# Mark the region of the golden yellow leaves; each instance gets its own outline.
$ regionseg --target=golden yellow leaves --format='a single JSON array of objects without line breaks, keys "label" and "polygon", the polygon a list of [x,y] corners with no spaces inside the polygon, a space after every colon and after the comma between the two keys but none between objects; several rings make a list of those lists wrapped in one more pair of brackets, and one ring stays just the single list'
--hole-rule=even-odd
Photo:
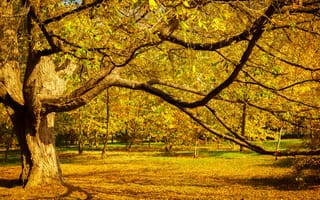
[{"label": "golden yellow leaves", "polygon": [[153,10],[157,9],[158,5],[159,4],[155,1],[157,0],[149,0],[149,6],[150,10]]}]

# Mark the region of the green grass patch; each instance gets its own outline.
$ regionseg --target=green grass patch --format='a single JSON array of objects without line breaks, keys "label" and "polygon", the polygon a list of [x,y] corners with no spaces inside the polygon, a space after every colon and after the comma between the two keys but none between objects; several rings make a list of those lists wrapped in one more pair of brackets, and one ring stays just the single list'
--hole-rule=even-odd
[{"label": "green grass patch", "polygon": [[[0,166],[3,165],[16,165],[20,163],[21,159],[20,150],[10,150],[7,152],[3,150],[1,151],[0,152]],[[5,154],[7,154],[7,160],[5,160]]]},{"label": "green grass patch", "polygon": [[[303,140],[299,139],[285,139],[280,141],[280,146],[279,150],[297,149],[302,147],[303,143]],[[276,150],[278,143],[278,141],[276,140],[268,140],[270,141],[266,141],[262,142],[262,145],[267,149],[272,150]]]}]

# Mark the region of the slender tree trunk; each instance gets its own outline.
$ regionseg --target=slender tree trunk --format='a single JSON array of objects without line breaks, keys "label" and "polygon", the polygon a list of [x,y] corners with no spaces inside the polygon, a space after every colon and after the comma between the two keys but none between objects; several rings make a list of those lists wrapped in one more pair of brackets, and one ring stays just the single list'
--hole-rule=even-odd
[{"label": "slender tree trunk", "polygon": [[82,108],[80,108],[79,113],[79,129],[78,144],[78,153],[81,155],[83,153],[84,147],[84,139],[82,123]]},{"label": "slender tree trunk", "polygon": [[148,141],[148,147],[150,150],[151,146],[151,140],[152,138],[149,134]]},{"label": "slender tree trunk", "polygon": [[104,139],[103,150],[102,148],[101,158],[104,158],[105,156],[105,154],[107,147],[109,136],[109,123],[110,113],[109,106],[110,108],[109,102],[110,104],[109,99],[110,101],[109,96],[109,91],[107,88],[106,93],[106,131]]},{"label": "slender tree trunk", "polygon": [[195,142],[194,151],[194,158],[197,158],[198,156],[198,133],[195,138]]},{"label": "slender tree trunk", "polygon": [[107,146],[109,135],[110,134],[106,133],[104,140],[103,146],[101,154],[101,156],[102,160],[105,156],[106,150],[107,150]]},{"label": "slender tree trunk", "polygon": [[[242,114],[242,118],[241,131],[241,136],[245,136],[246,119],[246,104],[243,104]],[[244,147],[241,145],[240,146],[240,152],[242,152]]]},{"label": "slender tree trunk", "polygon": [[[276,148],[276,152],[278,152],[280,148],[281,138],[282,133],[283,129],[282,127],[279,132],[278,140]],[[276,153],[275,159],[277,160],[278,158]]]},{"label": "slender tree trunk", "polygon": [[9,152],[14,140],[14,135],[11,131],[10,137],[8,139],[7,137],[6,144],[6,148],[4,157],[4,161],[7,162],[8,160],[8,156]]},{"label": "slender tree trunk", "polygon": [[84,143],[82,138],[83,138],[82,134],[81,132],[79,136],[78,147],[78,154],[81,155],[83,153],[84,149]]},{"label": "slender tree trunk", "polygon": [[28,116],[26,112],[22,111],[21,112],[17,112],[12,116],[12,120],[14,125],[14,130],[17,136],[20,145],[21,153],[21,158],[22,170],[20,176],[20,180],[22,184],[26,187],[34,187],[49,184],[61,184],[63,180],[58,157],[55,148],[55,140],[53,127],[54,117],[53,113],[43,117],[40,122],[40,127],[35,131],[32,125],[33,123]]}]

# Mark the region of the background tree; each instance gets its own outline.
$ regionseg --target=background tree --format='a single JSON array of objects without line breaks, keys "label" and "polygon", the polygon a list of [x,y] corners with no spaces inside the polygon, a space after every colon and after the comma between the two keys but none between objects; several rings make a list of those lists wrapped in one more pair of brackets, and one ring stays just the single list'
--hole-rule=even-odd
[{"label": "background tree", "polygon": [[8,153],[11,147],[12,148],[16,148],[16,140],[12,131],[12,124],[10,121],[8,110],[8,109],[4,108],[6,107],[0,106],[0,148],[4,148],[5,149],[4,158],[5,163],[8,159]]}]

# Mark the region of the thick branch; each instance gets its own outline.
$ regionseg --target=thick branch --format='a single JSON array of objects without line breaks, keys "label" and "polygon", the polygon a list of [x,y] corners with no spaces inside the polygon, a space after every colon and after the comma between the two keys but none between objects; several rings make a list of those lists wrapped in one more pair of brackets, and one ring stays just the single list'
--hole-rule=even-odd
[{"label": "thick branch", "polygon": [[215,51],[224,47],[231,45],[232,43],[241,41],[248,40],[248,37],[264,24],[274,13],[275,11],[275,5],[271,4],[262,16],[255,21],[250,28],[247,29],[238,34],[232,36],[228,38],[212,43],[211,42],[207,43],[197,43],[189,42],[171,35],[163,35],[159,32],[159,37],[164,40],[167,41],[180,45],[186,48],[189,48],[195,50],[211,51]]},{"label": "thick branch", "polygon": [[177,107],[186,114],[193,120],[203,127],[205,129],[214,135],[220,138],[225,139],[234,143],[241,145],[245,147],[250,148],[250,146],[248,146],[248,144],[240,140],[239,139],[226,134],[222,133],[219,131],[212,128],[201,120],[199,119],[189,111],[186,109],[182,107]]},{"label": "thick branch", "polygon": [[[288,150],[278,151],[266,150],[265,148],[251,143],[247,140],[231,130],[225,123],[222,123],[223,126],[235,136],[235,137],[230,136],[222,133],[219,131],[212,128],[183,107],[177,107],[185,113],[192,119],[208,131],[216,136],[227,140],[235,143],[236,144],[241,145],[255,152],[266,155],[271,155],[279,157],[282,156],[287,156],[308,155],[320,155],[320,150],[309,150],[298,151],[300,150],[292,151]],[[214,110],[206,106],[211,112],[212,113],[214,113]],[[221,119],[217,118],[220,122],[224,122]]]},{"label": "thick branch", "polygon": [[[244,137],[240,135],[234,131],[220,118],[218,116],[215,111],[210,107],[206,105],[206,107],[211,113],[219,122],[223,127],[227,130],[237,139],[243,143],[246,144],[245,146],[250,149],[256,152],[266,154],[270,154],[272,153],[268,151],[263,148],[263,147],[255,145],[251,143]],[[237,144],[239,144],[238,142]]]},{"label": "thick branch", "polygon": [[84,105],[90,101],[104,90],[112,85],[117,76],[110,74],[114,68],[104,68],[100,73],[96,75],[96,77],[85,82],[82,86],[75,90],[71,93],[52,99],[42,99],[42,104],[43,108],[42,113],[45,114],[52,112],[58,112],[69,111],[80,107]]},{"label": "thick branch", "polygon": [[5,85],[0,81],[0,102],[8,106],[14,110],[20,109],[22,106],[21,104],[14,100],[11,96],[7,91],[7,89]]},{"label": "thick branch", "polygon": [[[218,116],[214,115],[217,119],[229,132],[233,134],[233,136],[228,135],[220,132],[220,131],[213,129],[195,116],[189,111],[183,107],[175,100],[169,95],[165,93],[159,89],[152,86],[152,84],[156,84],[160,82],[156,81],[151,81],[148,83],[141,83],[122,79],[118,79],[118,80],[114,82],[113,86],[125,87],[127,88],[145,91],[160,97],[169,103],[175,106],[185,113],[192,119],[198,123],[204,128],[213,134],[221,138],[228,140],[237,144],[242,145],[247,148],[259,153],[269,155],[285,156],[304,155],[318,155],[320,151],[273,151],[267,150],[260,146],[251,143],[246,139],[240,136],[236,133],[221,120]],[[267,110],[260,107],[257,109],[268,111],[272,114],[276,116],[276,113],[283,111],[277,111]],[[206,106],[210,110],[212,114],[214,114],[214,110]],[[253,106],[252,104],[249,105]]]},{"label": "thick branch", "polygon": [[[62,97],[58,97],[54,99],[43,99],[43,113],[57,112],[68,111],[82,106],[88,102],[103,91],[109,87],[117,84],[113,83],[119,78],[114,74],[110,74],[115,70],[120,67],[126,66],[129,62],[135,58],[136,52],[143,48],[152,46],[157,45],[161,43],[161,41],[159,42],[142,44],[134,48],[130,53],[127,59],[122,62],[124,63],[116,64],[109,60],[113,65],[112,67],[105,67],[95,76],[91,79],[86,82],[77,89],[71,93]],[[97,51],[105,57],[109,57],[108,55],[101,51],[101,49]],[[128,80],[128,85],[132,84]],[[96,49],[92,49],[93,51]]]},{"label": "thick branch", "polygon": [[283,12],[281,13],[287,13],[285,12],[292,13],[302,13],[315,15],[319,15],[320,13],[319,1],[311,1],[309,2],[304,4],[305,6],[302,5],[298,6],[294,6],[290,5],[282,8],[284,9],[280,10]]},{"label": "thick branch", "polygon": [[[81,88],[70,95],[66,97],[59,100],[46,100],[44,104],[47,110],[44,112],[57,111],[64,111],[65,109],[69,109],[80,106],[87,102],[95,92],[90,91],[100,91],[98,88],[104,89],[112,85],[117,86],[123,87],[127,87],[132,89],[136,89],[143,90],[160,97],[172,104],[190,108],[199,106],[204,105],[225,88],[229,86],[235,79],[241,70],[248,59],[256,43],[263,33],[264,32],[263,28],[267,21],[272,16],[276,9],[274,5],[270,5],[266,11],[264,15],[257,19],[252,27],[249,32],[252,33],[252,37],[248,44],[247,48],[243,54],[241,59],[239,63],[231,74],[224,82],[214,89],[206,96],[202,100],[190,103],[188,102],[183,102],[175,99],[168,94],[154,87],[148,83],[141,83],[120,79],[118,79],[112,84],[105,82],[107,78],[102,77],[93,79],[91,83],[87,83],[88,87]],[[131,60],[134,53],[131,55],[129,60]],[[86,97],[89,94],[90,98]]]},{"label": "thick branch", "polygon": [[242,40],[247,40],[247,36],[248,38],[250,34],[250,30],[246,30],[241,33],[237,35],[235,35],[229,38],[213,43],[198,43],[186,42],[185,40],[178,38],[174,36],[170,36],[160,35],[159,36],[162,40],[171,42],[177,44],[178,44],[186,48],[190,48],[194,50],[213,51],[230,45],[235,42],[244,41]]},{"label": "thick branch", "polygon": [[190,103],[184,102],[179,103],[181,106],[186,107],[192,108],[203,105],[207,104],[212,98],[218,94],[224,89],[228,87],[236,78],[249,58],[252,52],[254,47],[259,39],[262,35],[264,31],[264,27],[267,22],[271,16],[275,13],[276,9],[275,5],[271,4],[265,12],[265,14],[255,21],[254,26],[250,29],[253,31],[253,35],[248,45],[246,50],[244,52],[239,63],[235,67],[235,68],[229,77],[222,83],[217,87],[214,89],[206,96],[202,99],[198,101]]}]

